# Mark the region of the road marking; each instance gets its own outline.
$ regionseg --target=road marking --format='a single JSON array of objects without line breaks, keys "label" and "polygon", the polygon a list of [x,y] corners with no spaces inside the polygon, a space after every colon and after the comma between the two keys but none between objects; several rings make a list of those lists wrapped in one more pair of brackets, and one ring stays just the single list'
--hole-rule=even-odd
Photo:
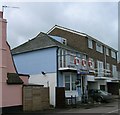
[{"label": "road marking", "polygon": [[111,111],[107,113],[101,114],[104,115],[105,115],[116,112],[117,110],[119,112],[120,109],[116,109],[116,110]]},{"label": "road marking", "polygon": [[118,109],[114,110],[107,113],[112,113],[120,110],[120,109]]}]

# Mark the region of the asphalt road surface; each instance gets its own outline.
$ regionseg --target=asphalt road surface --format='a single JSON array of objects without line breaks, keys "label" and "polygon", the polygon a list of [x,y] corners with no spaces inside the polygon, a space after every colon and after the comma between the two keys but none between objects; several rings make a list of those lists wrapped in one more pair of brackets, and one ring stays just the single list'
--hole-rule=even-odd
[{"label": "asphalt road surface", "polygon": [[101,115],[105,115],[109,114],[107,115],[115,113],[117,114],[118,113],[120,115],[120,100],[115,100],[109,103],[105,103],[101,104],[100,105],[96,107],[91,107],[93,106],[86,108],[74,108],[66,110],[60,111],[57,113],[95,113],[93,114],[98,113],[100,113]]},{"label": "asphalt road surface", "polygon": [[113,102],[100,104],[96,106],[83,107],[71,108],[60,109],[56,109],[44,111],[40,112],[42,111],[28,112],[22,112],[18,113],[14,112],[5,114],[6,115],[51,115],[55,114],[54,115],[58,114],[59,115],[59,114],[62,115],[67,115],[65,114],[72,115],[77,115],[75,114],[80,115],[115,115],[113,114],[118,115],[120,115],[120,100],[118,99],[114,99],[116,100],[111,101]]}]

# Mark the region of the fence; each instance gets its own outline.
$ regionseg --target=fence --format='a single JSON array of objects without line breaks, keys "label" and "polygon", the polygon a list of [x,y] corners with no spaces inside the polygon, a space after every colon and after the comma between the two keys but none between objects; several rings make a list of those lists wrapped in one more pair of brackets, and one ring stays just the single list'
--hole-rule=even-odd
[{"label": "fence", "polygon": [[77,106],[77,100],[76,95],[74,98],[71,94],[71,97],[66,97],[66,106],[70,106],[75,107]]}]

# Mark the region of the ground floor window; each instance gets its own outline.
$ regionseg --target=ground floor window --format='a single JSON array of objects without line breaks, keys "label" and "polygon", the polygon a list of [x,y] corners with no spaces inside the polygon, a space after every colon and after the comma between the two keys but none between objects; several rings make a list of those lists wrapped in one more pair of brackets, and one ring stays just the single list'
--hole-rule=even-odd
[{"label": "ground floor window", "polygon": [[105,85],[100,85],[100,90],[106,91],[105,90]]},{"label": "ground floor window", "polygon": [[64,73],[64,80],[65,90],[67,91],[71,91],[76,90],[76,84],[75,84],[77,77],[77,75],[73,73]]}]

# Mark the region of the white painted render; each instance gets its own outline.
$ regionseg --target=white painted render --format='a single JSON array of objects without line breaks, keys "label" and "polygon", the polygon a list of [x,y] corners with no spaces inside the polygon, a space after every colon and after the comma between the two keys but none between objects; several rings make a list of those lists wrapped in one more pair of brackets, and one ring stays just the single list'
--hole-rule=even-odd
[{"label": "white painted render", "polygon": [[90,82],[89,80],[88,84],[88,88],[91,89],[100,89],[100,85],[105,85],[105,89],[107,92],[107,84],[106,80],[97,80],[94,82]]},{"label": "white painted render", "polygon": [[71,97],[71,94],[74,98],[75,96],[78,97],[78,93],[77,90],[75,91],[65,91],[65,96],[67,97]]},{"label": "white painted render", "polygon": [[98,82],[88,82],[88,88],[91,89],[98,89],[99,87],[98,86]]},{"label": "white painted render", "polygon": [[105,85],[105,89],[107,92],[107,84],[106,80],[98,80],[98,89],[100,89],[100,85]]},{"label": "white painted render", "polygon": [[87,81],[95,81],[95,76],[91,75],[87,75]]},{"label": "white painted render", "polygon": [[49,87],[50,89],[49,88],[50,100],[50,104],[54,106],[55,108],[56,101],[55,103],[56,97],[55,87],[57,86],[57,82],[56,73],[46,73],[45,75],[41,74],[31,75],[30,74],[29,83],[41,85],[44,85],[44,87]]}]

